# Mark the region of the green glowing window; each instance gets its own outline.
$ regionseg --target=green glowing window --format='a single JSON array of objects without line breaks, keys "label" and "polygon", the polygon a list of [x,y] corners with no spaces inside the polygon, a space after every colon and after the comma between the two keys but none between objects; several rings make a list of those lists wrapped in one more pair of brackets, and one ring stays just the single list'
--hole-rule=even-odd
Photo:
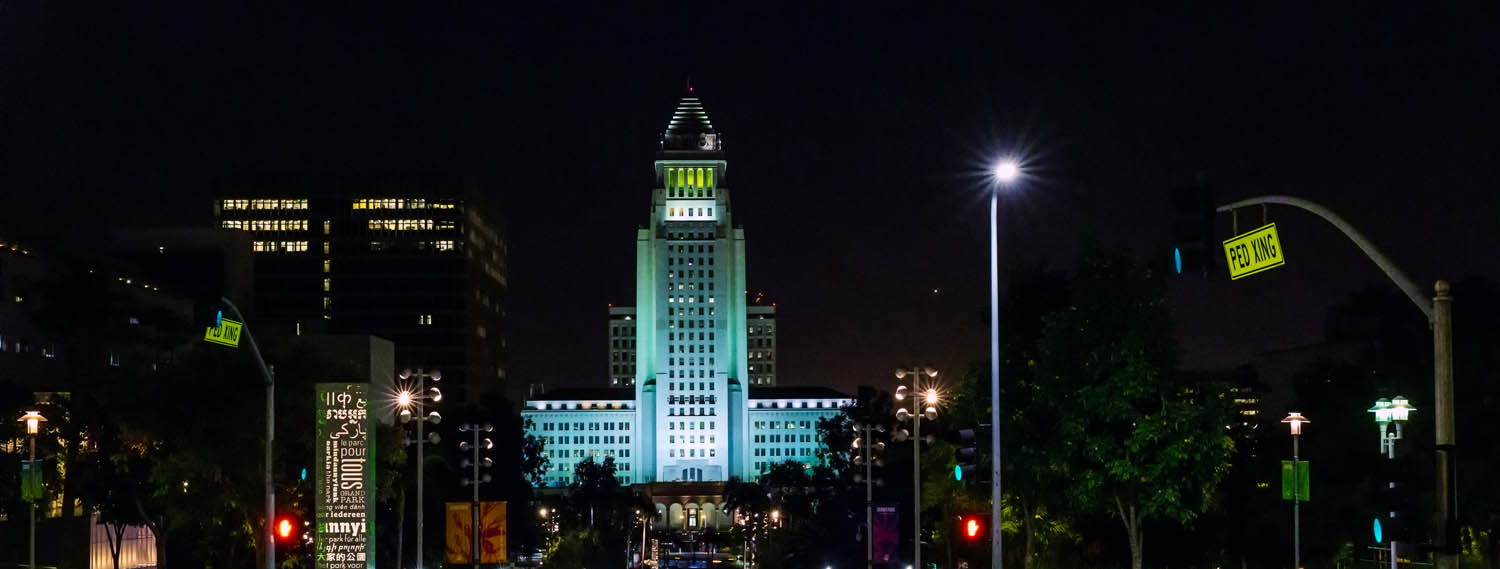
[{"label": "green glowing window", "polygon": [[714,188],[714,170],[715,169],[711,168],[706,171],[707,177],[705,186],[709,188]]},{"label": "green glowing window", "polygon": [[699,182],[698,187],[702,188],[707,186],[705,179],[704,168],[698,168],[696,178]]}]

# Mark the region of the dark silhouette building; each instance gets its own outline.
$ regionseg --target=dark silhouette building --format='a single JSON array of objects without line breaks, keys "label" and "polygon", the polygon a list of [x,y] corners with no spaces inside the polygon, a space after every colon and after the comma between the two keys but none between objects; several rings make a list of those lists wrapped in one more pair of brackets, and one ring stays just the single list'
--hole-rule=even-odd
[{"label": "dark silhouette building", "polygon": [[508,272],[506,243],[502,236],[498,212],[471,186],[422,182],[328,180],[313,185],[304,180],[288,184],[262,183],[232,188],[214,201],[215,223],[219,228],[249,232],[254,256],[254,314],[246,314],[260,330],[272,325],[292,334],[315,332],[374,334],[394,341],[397,368],[441,369],[445,396],[459,402],[475,401],[485,392],[504,393],[506,375],[504,327]]}]

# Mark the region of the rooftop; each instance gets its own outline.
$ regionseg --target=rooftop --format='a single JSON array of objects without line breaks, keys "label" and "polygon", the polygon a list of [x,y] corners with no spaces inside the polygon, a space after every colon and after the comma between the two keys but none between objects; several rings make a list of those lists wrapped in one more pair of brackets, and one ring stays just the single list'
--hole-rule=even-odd
[{"label": "rooftop", "polygon": [[767,386],[763,387],[751,386],[749,398],[753,399],[850,399],[850,396],[828,387],[818,386]]},{"label": "rooftop", "polygon": [[550,390],[538,396],[530,398],[529,401],[591,401],[634,400],[635,388],[583,387],[578,388],[562,388]]}]

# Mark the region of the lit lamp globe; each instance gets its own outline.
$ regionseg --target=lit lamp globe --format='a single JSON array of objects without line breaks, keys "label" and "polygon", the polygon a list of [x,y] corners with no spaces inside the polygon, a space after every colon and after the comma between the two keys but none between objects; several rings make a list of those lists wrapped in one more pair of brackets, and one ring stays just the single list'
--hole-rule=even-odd
[{"label": "lit lamp globe", "polygon": [[1392,399],[1390,408],[1391,416],[1391,420],[1398,423],[1408,421],[1410,413],[1416,410],[1405,397],[1397,396]]},{"label": "lit lamp globe", "polygon": [[1381,398],[1367,411],[1373,414],[1377,424],[1384,425],[1391,422],[1395,413],[1392,408],[1393,402],[1385,398]]},{"label": "lit lamp globe", "polygon": [[1280,422],[1289,424],[1291,433],[1293,436],[1297,436],[1301,434],[1301,425],[1305,423],[1309,423],[1311,422],[1298,412],[1292,412]]},{"label": "lit lamp globe", "polygon": [[1019,178],[1020,174],[1020,168],[1019,164],[1012,160],[1005,160],[996,165],[992,173],[995,181],[1001,184],[1009,184]]}]

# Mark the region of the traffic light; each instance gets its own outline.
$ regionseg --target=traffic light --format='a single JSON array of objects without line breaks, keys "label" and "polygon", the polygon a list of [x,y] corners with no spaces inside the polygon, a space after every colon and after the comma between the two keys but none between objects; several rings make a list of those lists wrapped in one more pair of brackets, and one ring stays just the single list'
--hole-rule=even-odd
[{"label": "traffic light", "polygon": [[979,452],[977,443],[978,429],[960,429],[959,434],[959,445],[956,451],[956,463],[954,473],[955,480],[962,482],[966,478],[972,480],[977,472],[979,457]]},{"label": "traffic light", "polygon": [[277,517],[273,526],[273,533],[278,543],[293,543],[297,541],[300,536],[300,525],[295,515],[284,514]]},{"label": "traffic light", "polygon": [[1412,481],[1412,468],[1409,461],[1402,459],[1382,460],[1376,471],[1376,510],[1373,523],[1374,537],[1377,544],[1385,544],[1391,541],[1404,542],[1411,542],[1417,537],[1416,530],[1420,524],[1421,516],[1415,511],[1416,503]]},{"label": "traffic light", "polygon": [[985,530],[985,518],[977,514],[968,514],[960,517],[959,522],[958,534],[962,541],[969,543],[979,542],[984,540],[989,536]]},{"label": "traffic light", "polygon": [[1174,211],[1171,265],[1176,275],[1198,275],[1207,279],[1213,272],[1219,244],[1214,235],[1214,218],[1215,208],[1211,193],[1206,186],[1196,185],[1175,189],[1172,193]]}]

